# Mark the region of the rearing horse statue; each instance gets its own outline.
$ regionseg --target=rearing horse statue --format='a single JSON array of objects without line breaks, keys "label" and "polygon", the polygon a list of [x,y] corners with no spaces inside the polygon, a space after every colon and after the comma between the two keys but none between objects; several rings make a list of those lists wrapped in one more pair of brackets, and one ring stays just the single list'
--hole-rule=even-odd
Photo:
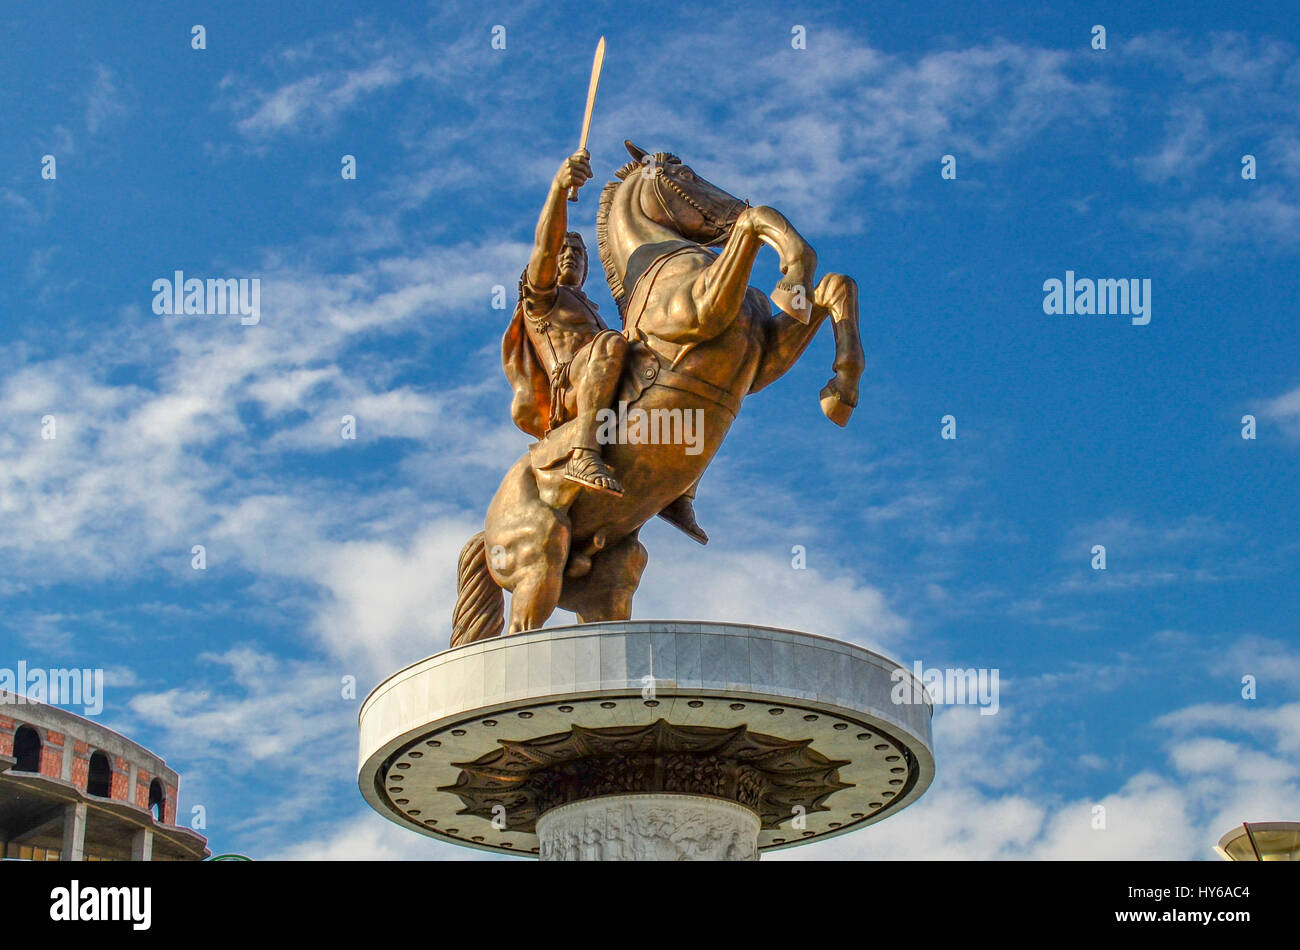
[{"label": "rearing horse statue", "polygon": [[[599,254],[630,345],[618,398],[629,410],[694,412],[703,428],[693,454],[679,444],[625,440],[604,446],[604,456],[623,484],[622,495],[591,491],[533,463],[527,453],[509,470],[488,509],[484,531],[471,538],[460,555],[452,645],[542,627],[557,606],[575,612],[580,623],[627,619],[648,555],[637,537],[641,527],[696,483],[724,440],[744,397],[779,379],[803,353],[821,324],[830,316],[835,340],[834,375],[820,394],[823,412],[843,427],[856,405],[864,358],[859,337],[857,287],[850,277],[831,273],[816,281],[817,255],[781,213],[767,206],[753,207],[699,177],[674,154],[651,154],[626,141],[632,159],[602,191],[597,219]],[[778,251],[783,278],[771,295],[779,310],[773,313],[764,292],[747,284],[757,253],[764,243]],[[502,590],[512,593],[507,627]]]}]

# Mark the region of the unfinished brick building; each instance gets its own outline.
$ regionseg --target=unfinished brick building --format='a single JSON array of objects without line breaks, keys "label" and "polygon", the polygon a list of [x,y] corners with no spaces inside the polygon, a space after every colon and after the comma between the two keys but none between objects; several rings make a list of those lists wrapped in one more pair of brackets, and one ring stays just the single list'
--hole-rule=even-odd
[{"label": "unfinished brick building", "polygon": [[205,837],[177,823],[178,776],[155,754],[106,727],[61,709],[0,691],[0,856],[11,859],[46,860],[201,860],[208,855]]}]

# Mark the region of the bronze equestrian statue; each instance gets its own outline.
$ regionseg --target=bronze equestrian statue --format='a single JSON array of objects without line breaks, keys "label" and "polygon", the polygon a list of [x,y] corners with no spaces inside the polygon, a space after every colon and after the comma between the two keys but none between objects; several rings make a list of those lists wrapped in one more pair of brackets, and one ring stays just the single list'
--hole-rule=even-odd
[{"label": "bronze equestrian statue", "polygon": [[[832,421],[845,426],[857,400],[864,359],[859,337],[857,287],[850,277],[833,273],[816,280],[817,255],[782,214],[769,206],[752,207],[698,176],[674,154],[646,152],[626,141],[631,159],[602,190],[597,218],[598,252],[623,323],[622,333],[609,330],[582,291],[587,256],[580,236],[568,231],[563,196],[592,177],[588,156],[583,148],[561,165],[539,222],[535,249],[521,281],[520,300],[503,342],[503,364],[514,391],[512,413],[518,426],[539,439],[507,474],[488,509],[484,531],[472,537],[460,554],[452,646],[541,627],[557,606],[575,612],[580,622],[626,619],[648,555],[637,534],[649,519],[660,514],[703,543],[690,503],[696,486],[729,429],[744,397],[777,380],[795,363],[827,316],[832,319],[835,344],[834,375],[821,392],[821,408]],[[618,411],[702,420],[698,443],[690,448],[668,439],[608,438],[614,427],[600,427],[617,403]],[[774,313],[764,292],[747,284],[755,258],[763,243],[777,250],[783,277],[772,294]],[[507,625],[502,591],[512,592]]]}]

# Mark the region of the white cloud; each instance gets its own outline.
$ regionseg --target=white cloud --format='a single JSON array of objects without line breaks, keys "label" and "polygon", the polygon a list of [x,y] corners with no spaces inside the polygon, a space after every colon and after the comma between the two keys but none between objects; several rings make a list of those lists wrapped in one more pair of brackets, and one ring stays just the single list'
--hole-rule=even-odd
[{"label": "white cloud", "polygon": [[138,736],[145,728],[158,738],[150,744],[169,753],[167,758],[183,773],[184,808],[201,803],[207,811],[211,828],[204,833],[258,857],[283,840],[300,840],[305,832],[331,820],[339,810],[336,803],[321,796],[340,788],[356,767],[356,713],[364,687],[358,683],[357,699],[344,696],[344,668],[334,661],[288,659],[276,655],[264,644],[234,644],[220,653],[201,653],[191,674],[166,690],[138,692],[126,705],[127,721],[114,727]]},{"label": "white cloud", "polygon": [[[1069,531],[1067,542],[1057,554],[1068,573],[1050,589],[1059,594],[1101,590],[1119,591],[1192,582],[1200,583],[1218,581],[1240,569],[1245,556],[1228,554],[1229,544],[1239,533],[1237,527],[1206,516],[1193,514],[1174,520],[1149,521],[1129,514],[1114,514],[1076,526]],[[1092,568],[1093,548],[1098,545],[1105,547],[1106,567],[1105,571]]]},{"label": "white cloud", "polygon": [[[1260,414],[1266,419],[1276,422],[1290,439],[1300,439],[1300,386],[1290,391],[1265,402]],[[1297,208],[1297,225],[1300,226],[1300,208]]]},{"label": "white cloud", "polygon": [[[462,848],[441,843],[410,831],[384,819],[367,809],[321,830],[314,837],[256,857],[271,860],[339,861],[448,860],[463,860],[471,856],[481,859],[491,859],[495,856],[485,852],[469,852]],[[502,856],[501,860],[513,860]]]},{"label": "white cloud", "polygon": [[1234,704],[1198,704],[1161,717],[1155,725],[1181,732],[1214,728],[1232,733],[1249,735],[1261,742],[1268,741],[1270,737],[1280,753],[1293,754],[1300,752],[1300,702],[1274,706],[1256,705],[1255,701],[1244,701]]},{"label": "white cloud", "polygon": [[[1013,156],[1033,137],[1056,125],[1087,123],[1109,112],[1116,94],[1104,81],[1076,76],[1079,54],[1001,41],[910,56],[887,53],[845,30],[817,28],[809,50],[754,56],[749,26],[737,19],[730,28],[681,35],[671,48],[641,50],[636,62],[637,83],[606,82],[592,128],[598,163],[627,160],[616,143],[629,135],[643,147],[676,151],[708,178],[711,166],[729,169],[723,186],[758,202],[799,209],[797,226],[851,232],[866,226],[862,212],[831,198],[869,177],[891,186],[903,186],[951,152],[965,161],[990,162]],[[467,28],[451,39],[452,49],[438,58],[402,37],[359,26],[292,49],[269,65],[280,82],[268,85],[262,77],[228,75],[221,83],[222,106],[234,112],[237,131],[258,142],[283,132],[313,131],[332,126],[341,116],[404,82],[419,81],[436,100],[468,114],[460,124],[402,133],[409,148],[423,155],[410,175],[390,186],[384,197],[400,208],[416,207],[442,187],[481,180],[487,167],[506,184],[547,180],[565,146],[536,150],[521,176],[519,150],[482,150],[473,143],[517,136],[517,119],[547,92],[541,85],[511,84],[508,95],[496,92],[498,84],[476,81],[497,75],[494,61],[479,55],[485,44],[480,27]],[[512,67],[585,84],[585,62],[557,63],[547,44],[511,47]],[[729,67],[736,60],[749,64],[742,72]]]},{"label": "white cloud", "polygon": [[[1169,741],[1167,772],[1156,758],[1113,791],[1094,798],[1062,798],[1048,791],[1053,777],[1043,773],[1055,761],[1046,757],[1027,764],[1021,742],[1034,734],[1031,723],[1012,723],[1011,729],[998,722],[1009,712],[1006,705],[997,717],[971,717],[971,710],[944,710],[935,718],[937,780],[919,801],[897,815],[867,829],[820,844],[772,855],[778,859],[903,860],[926,859],[977,860],[1000,859],[1062,860],[1214,860],[1212,849],[1221,834],[1243,820],[1293,819],[1300,811],[1300,771],[1294,754],[1300,743],[1300,706],[1255,712],[1275,735],[1263,751],[1216,735]],[[1191,707],[1156,719],[1155,728],[1196,728],[1199,732],[1228,723],[1230,732],[1247,714],[1223,707]],[[1004,769],[1007,781],[990,784],[988,779]],[[976,728],[952,728],[963,718]]]},{"label": "white cloud", "polygon": [[129,711],[149,724],[170,734],[169,747],[184,748],[192,759],[215,759],[233,771],[246,773],[261,766],[291,767],[305,776],[327,776],[337,757],[318,754],[341,717],[333,713],[343,706],[341,677],[318,664],[282,659],[253,645],[234,645],[220,654],[205,653],[198,656],[199,670],[211,674],[207,686],[179,685],[162,692],[139,692],[128,702]]},{"label": "white cloud", "polygon": [[1131,216],[1140,227],[1163,236],[1179,246],[1185,254],[1206,254],[1240,246],[1261,248],[1270,253],[1294,246],[1300,233],[1300,197],[1277,183],[1252,184],[1251,190],[1243,195],[1207,195],[1191,199],[1185,203],[1169,204],[1155,210],[1134,212]]},{"label": "white cloud", "polygon": [[222,105],[235,114],[237,130],[250,139],[261,140],[285,133],[319,132],[333,127],[339,119],[367,99],[411,81],[430,79],[450,72],[445,51],[420,48],[399,33],[381,34],[359,25],[283,51],[267,60],[265,74],[284,78],[269,90],[240,75],[227,75],[218,86],[223,95]]},{"label": "white cloud", "polygon": [[[878,651],[897,644],[907,629],[906,621],[891,610],[882,592],[844,570],[794,569],[788,557],[723,548],[712,543],[704,549],[684,537],[669,537],[651,550],[649,564],[634,602],[634,615],[641,619],[714,620],[797,629],[846,640]],[[728,536],[744,536],[733,525],[709,527]]]},{"label": "white cloud", "polygon": [[[1169,84],[1148,82],[1152,92],[1135,97],[1133,122],[1148,127],[1165,127],[1154,148],[1133,160],[1139,176],[1156,184],[1180,179],[1181,189],[1151,194],[1155,207],[1129,209],[1126,215],[1140,227],[1158,236],[1186,264],[1242,246],[1273,254],[1293,248],[1300,230],[1300,166],[1289,159],[1297,145],[1294,130],[1300,115],[1300,74],[1294,67],[1296,49],[1277,39],[1221,31],[1194,38],[1159,32],[1135,37],[1118,48],[1120,67],[1137,69],[1145,77],[1153,68],[1171,78]],[[1242,180],[1240,160],[1248,152],[1256,157],[1259,180]]]},{"label": "white cloud", "polygon": [[1165,138],[1154,153],[1138,157],[1134,162],[1141,176],[1148,181],[1163,182],[1171,178],[1189,176],[1198,171],[1213,152],[1207,136],[1208,123],[1204,111],[1194,106],[1185,104],[1174,107],[1167,120]]},{"label": "white cloud", "polygon": [[[902,186],[928,170],[937,175],[941,155],[954,153],[960,161],[993,162],[1016,154],[1029,140],[1053,126],[1087,122],[1108,112],[1114,92],[1103,82],[1072,77],[1073,54],[1002,41],[911,56],[887,53],[842,30],[818,29],[807,52],[787,51],[759,59],[743,48],[749,41],[744,30],[689,39],[638,63],[638,70],[655,79],[603,99],[599,126],[632,136],[642,148],[674,150],[706,177],[721,164],[730,170],[725,187],[754,201],[798,210],[795,226],[826,231],[858,231],[866,225],[861,211],[834,199],[869,177],[888,186]],[[726,65],[739,59],[751,61],[748,69],[736,72]],[[734,54],[717,50],[729,36],[737,46]],[[707,98],[697,94],[702,82],[714,90]],[[678,67],[683,60],[701,65],[686,72]],[[718,102],[729,103],[720,116]]]},{"label": "white cloud", "polygon": [[88,133],[93,136],[98,134],[105,126],[129,113],[128,98],[113,72],[101,64],[95,67],[95,76],[88,94],[85,116],[85,122]]},{"label": "white cloud", "polygon": [[[431,393],[389,383],[394,367],[350,354],[375,333],[450,334],[466,308],[483,305],[491,283],[485,270],[504,250],[494,242],[478,248],[459,245],[440,254],[440,265],[414,269],[408,261],[379,261],[345,278],[277,268],[268,272],[262,325],[246,328],[220,317],[162,318],[141,315],[85,350],[12,368],[0,389],[0,509],[10,527],[0,539],[0,552],[18,559],[9,576],[44,582],[66,575],[100,577],[155,558],[177,559],[244,496],[263,493],[258,479],[237,480],[238,467],[257,458],[267,463],[288,450],[344,451],[353,446],[339,438],[340,417],[346,412],[358,417],[358,444],[388,437],[419,439],[468,465],[506,462],[508,420],[486,423],[474,416],[486,390],[467,385]],[[154,385],[108,384],[108,377],[137,361],[154,366]],[[254,433],[249,407],[273,422],[270,434]],[[42,439],[42,418],[54,416],[57,438]],[[318,504],[312,522],[353,521],[346,514],[335,520]],[[302,411],[310,392],[312,416],[301,422],[288,414]],[[518,259],[520,250],[509,244],[503,252]],[[403,283],[402,291],[386,291],[395,280]]]}]

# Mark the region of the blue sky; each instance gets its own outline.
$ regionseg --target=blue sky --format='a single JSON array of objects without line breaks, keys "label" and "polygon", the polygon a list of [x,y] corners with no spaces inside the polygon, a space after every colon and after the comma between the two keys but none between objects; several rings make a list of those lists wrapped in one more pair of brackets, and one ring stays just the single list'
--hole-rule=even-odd
[{"label": "blue sky", "polygon": [[[907,663],[1000,670],[1000,713],[941,708],[935,719],[937,782],[917,805],[871,829],[781,857],[1203,857],[1232,824],[1300,814],[1300,495],[1300,345],[1293,312],[1300,280],[1300,41],[1295,10],[1279,3],[1226,14],[1207,4],[1101,5],[1042,11],[1035,5],[747,4],[220,4],[118,14],[92,3],[3,10],[7,51],[0,68],[0,436],[0,666],[106,668],[105,722],[161,753],[182,773],[182,813],[203,804],[213,849],[270,857],[467,857],[372,816],[354,788],[357,701],[340,696],[341,678],[356,676],[359,698],[390,671],[446,647],[457,553],[527,437],[511,426],[498,342],[508,314],[490,306],[494,285],[514,291],[550,175],[576,144],[592,47],[603,33],[609,50],[590,140],[597,185],[626,159],[621,140],[675,153],[729,192],[780,208],[818,249],[821,265],[858,279],[867,363],[861,406],[844,432],[821,417],[816,397],[831,368],[829,332],[782,381],[750,399],[702,486],[696,508],[713,541],[705,550],[657,523],[642,534],[651,552],[635,615],[748,621],[843,637]],[[261,278],[261,320],[153,314],[151,282],[179,270],[190,276]],[[1043,313],[1043,283],[1066,274],[1152,280],[1151,321]],[[594,246],[595,187],[572,212]],[[612,304],[596,267],[586,287],[612,320]],[[752,283],[775,285],[776,257],[763,253]],[[339,439],[342,415],[357,417],[357,440]],[[192,25],[206,26],[207,50],[190,49]],[[357,180],[341,179],[342,155],[357,156]],[[1090,48],[1093,24],[1107,27],[1107,50]],[[943,415],[956,416],[957,440],[939,438]],[[940,178],[942,155],[956,156],[957,180]],[[191,569],[192,545],[206,546],[207,570]],[[792,546],[806,547],[808,570],[791,569]],[[807,50],[791,49],[793,25],[807,27]],[[1257,179],[1242,180],[1242,155],[1257,157]],[[1095,544],[1107,548],[1106,571],[1089,566]],[[1241,438],[1244,414],[1257,417],[1257,439]],[[57,439],[41,439],[43,416],[56,417]],[[40,177],[45,154],[56,156],[57,179]],[[495,24],[506,26],[506,50],[490,47]],[[1092,828],[1094,805],[1107,807],[1107,829]]]}]

